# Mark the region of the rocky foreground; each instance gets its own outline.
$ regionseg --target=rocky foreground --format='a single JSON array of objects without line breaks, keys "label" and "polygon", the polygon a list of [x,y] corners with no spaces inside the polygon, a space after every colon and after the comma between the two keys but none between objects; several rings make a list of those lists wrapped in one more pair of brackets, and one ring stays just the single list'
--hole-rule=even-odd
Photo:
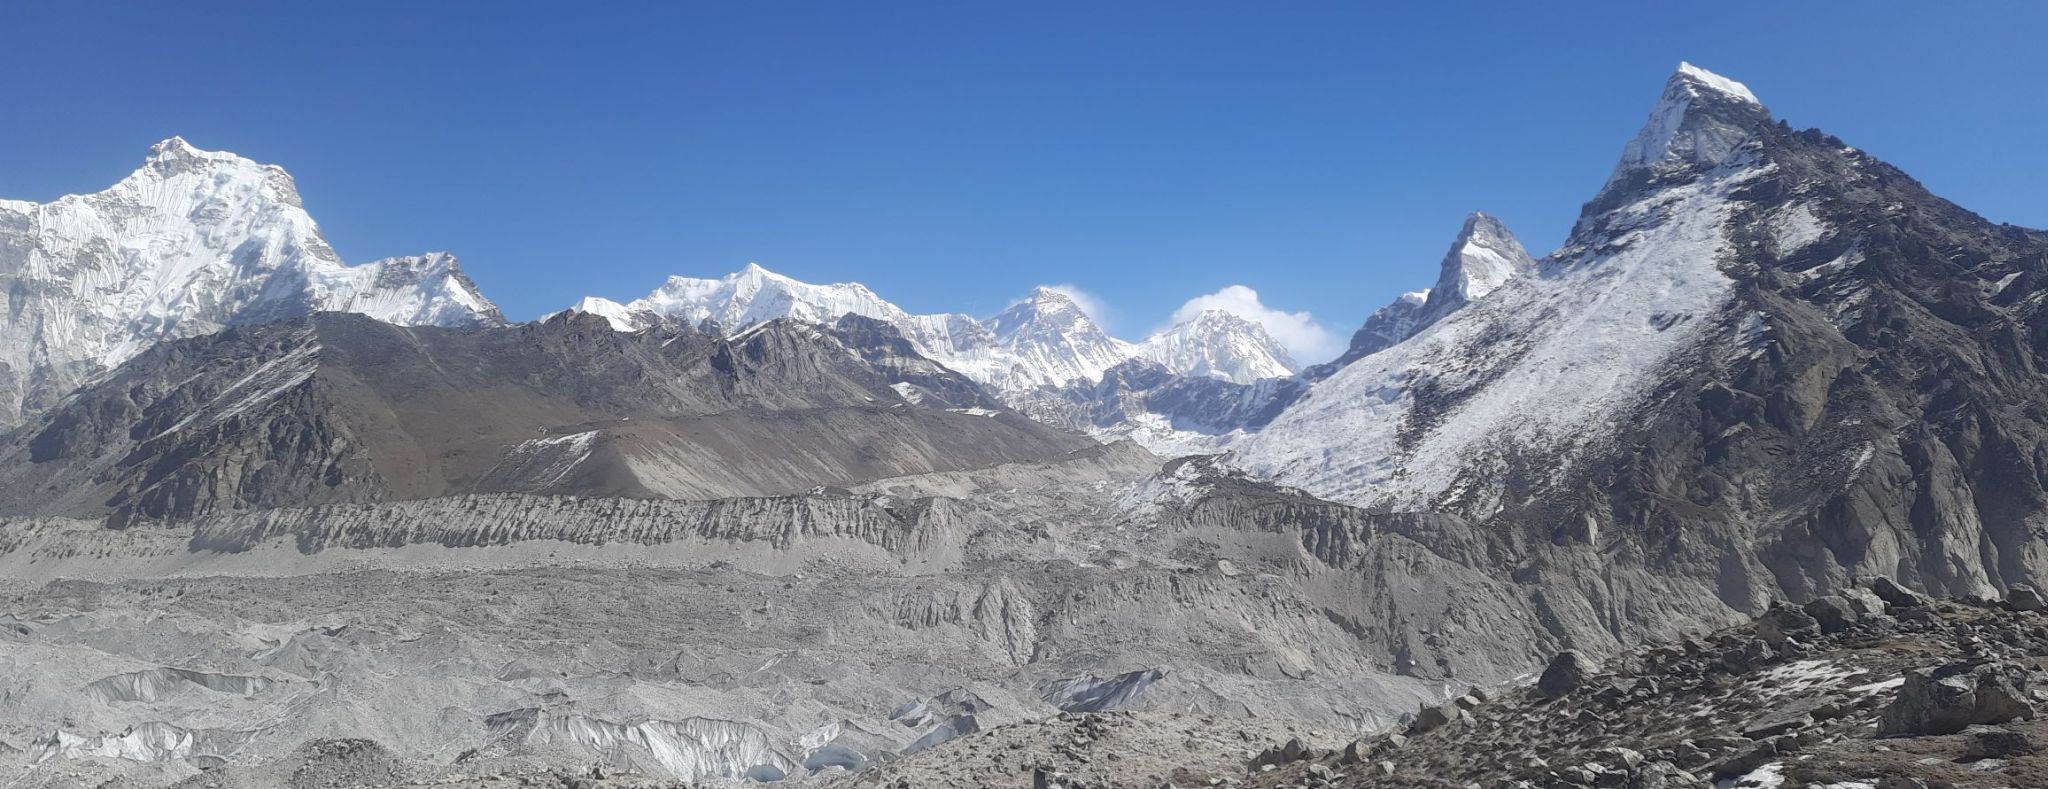
[{"label": "rocky foreground", "polygon": [[[2048,700],[2048,603],[2031,588],[2017,586],[2007,600],[1935,601],[1883,579],[1799,607],[1780,605],[1746,625],[1626,653],[1599,664],[1576,652],[1563,653],[1530,685],[1491,692],[1476,688],[1442,705],[1422,708],[1400,729],[1337,745],[1311,731],[1262,747],[1218,736],[1212,727],[1241,725],[1192,716],[1098,715],[1006,727],[907,758],[854,779],[859,786],[1239,787],[1751,787],[1880,789],[2048,786],[2048,723],[2036,719],[2036,709]],[[1215,769],[1219,749],[1238,761]],[[1129,750],[1104,748],[1115,741],[1137,746]]]}]

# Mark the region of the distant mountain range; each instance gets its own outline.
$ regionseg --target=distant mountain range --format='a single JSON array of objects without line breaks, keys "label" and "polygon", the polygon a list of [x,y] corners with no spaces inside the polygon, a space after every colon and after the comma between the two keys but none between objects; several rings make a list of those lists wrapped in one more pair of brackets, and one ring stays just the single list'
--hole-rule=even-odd
[{"label": "distant mountain range", "polygon": [[[1465,688],[1526,678],[1562,649],[1597,656],[1766,614],[1769,624],[1850,608],[1861,578],[1880,577],[1901,620],[1931,622],[1913,592],[2033,600],[2048,561],[2048,233],[1985,221],[1837,137],[1778,121],[1745,85],[1682,63],[1559,250],[1535,258],[1492,216],[1467,217],[1430,285],[1369,313],[1343,356],[1303,370],[1255,321],[1203,312],[1135,343],[1111,337],[1068,295],[1041,288],[994,316],[912,315],[859,284],[808,285],[754,266],[717,279],[673,278],[631,304],[589,298],[536,322],[508,323],[443,254],[347,266],[325,245],[283,171],[166,140],[134,175],[100,194],[0,209],[0,575],[70,580],[13,596],[28,614],[0,613],[0,662],[56,676],[0,688],[0,766],[160,764],[178,780],[264,761],[295,769],[327,757],[291,749],[316,738],[369,736],[433,770],[582,759],[688,779],[778,778],[889,762],[1002,721],[1141,706],[1182,714],[1160,742],[1191,742],[1194,719],[1295,717],[1369,731]],[[1770,651],[1780,663],[1808,653],[1786,624],[1777,636],[1661,650],[1734,678]],[[1743,759],[1779,759],[1802,738],[1771,725],[1766,739],[1720,738]],[[1582,715],[1567,726],[1573,747],[1611,744]],[[1659,691],[1638,683],[1583,692],[1607,704]],[[159,704],[178,682],[231,691]],[[1858,693],[1898,695],[1897,685],[1856,674]],[[1430,709],[1454,722],[1481,697]],[[262,772],[230,786],[289,785]]]}]

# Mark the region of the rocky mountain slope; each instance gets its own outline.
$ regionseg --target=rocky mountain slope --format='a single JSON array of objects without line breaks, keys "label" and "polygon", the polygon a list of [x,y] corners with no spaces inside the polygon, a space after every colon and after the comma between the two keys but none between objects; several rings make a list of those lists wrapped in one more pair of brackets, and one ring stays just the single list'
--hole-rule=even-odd
[{"label": "rocky mountain slope", "polygon": [[108,515],[114,523],[195,516],[224,510],[424,498],[479,491],[680,498],[786,493],[903,474],[1055,458],[1093,443],[1013,414],[970,381],[915,354],[890,326],[853,316],[824,327],[782,319],[731,337],[684,329],[622,334],[589,317],[477,331],[401,327],[345,313],[322,314],[155,346],[0,443],[0,507],[8,514]]},{"label": "rocky mountain slope", "polygon": [[45,410],[73,389],[159,342],[208,334],[230,326],[258,324],[323,310],[356,312],[402,325],[476,326],[501,324],[504,318],[446,254],[396,258],[347,267],[324,241],[286,171],[229,154],[201,151],[175,137],[155,145],[143,167],[104,192],[66,196],[45,204],[0,199],[0,430]]},{"label": "rocky mountain slope", "polygon": [[1797,131],[1774,119],[1746,88],[1688,65],[1672,76],[1650,119],[1558,254],[1402,343],[1342,367],[1233,452],[1251,470],[1351,503],[1462,514],[1503,535],[1530,580],[1551,577],[1623,632],[1657,615],[1639,609],[1643,585],[1682,584],[1734,611],[1755,612],[1773,598],[1810,599],[1859,574],[1893,574],[1943,594],[1991,593],[2013,582],[2039,582],[2044,569],[2036,533],[2043,516],[2040,343],[2042,275],[2048,274],[2048,233],[1992,224],[1927,192],[1904,174],[1819,131]]},{"label": "rocky mountain slope", "polygon": [[1736,627],[1639,648],[1599,661],[1577,653],[1560,653],[1534,681],[1468,690],[1445,702],[1423,706],[1391,729],[1352,739],[1308,727],[1284,734],[1210,716],[1064,715],[1056,720],[1007,726],[951,742],[848,780],[848,785],[1121,787],[1126,786],[1356,787],[1415,789],[1481,786],[1520,789],[1578,787],[1763,789],[2035,786],[2048,779],[2048,722],[2036,718],[2048,695],[2048,613],[2038,592],[2021,586],[2008,601],[1934,601],[1883,579],[1799,606],[1781,606]]}]

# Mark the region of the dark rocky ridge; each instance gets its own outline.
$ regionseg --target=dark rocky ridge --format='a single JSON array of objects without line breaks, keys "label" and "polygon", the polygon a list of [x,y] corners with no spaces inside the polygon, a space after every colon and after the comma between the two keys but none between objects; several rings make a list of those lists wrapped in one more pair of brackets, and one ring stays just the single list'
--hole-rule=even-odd
[{"label": "dark rocky ridge", "polygon": [[890,327],[852,316],[826,328],[779,321],[730,339],[685,329],[619,334],[586,317],[478,331],[396,327],[358,316],[327,313],[157,346],[11,435],[0,451],[0,514],[108,515],[114,523],[188,517],[217,511],[502,492],[685,498],[779,494],[904,474],[1058,458],[1093,443],[1017,416],[964,378],[915,354]]}]

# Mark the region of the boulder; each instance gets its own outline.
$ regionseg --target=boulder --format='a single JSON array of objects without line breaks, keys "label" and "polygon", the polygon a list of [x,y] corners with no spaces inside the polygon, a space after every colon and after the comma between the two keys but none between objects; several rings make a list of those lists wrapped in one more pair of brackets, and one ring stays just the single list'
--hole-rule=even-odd
[{"label": "boulder", "polygon": [[2030,612],[2048,609],[2048,599],[2044,599],[2041,593],[2030,585],[2017,583],[2009,587],[2006,598],[2007,606],[2013,610]]},{"label": "boulder", "polygon": [[1928,598],[1899,584],[1888,577],[1876,577],[1869,582],[1869,589],[1890,607],[1907,608],[1924,607],[1929,604]]},{"label": "boulder", "polygon": [[1538,695],[1545,698],[1559,698],[1571,693],[1582,685],[1590,673],[1594,670],[1590,660],[1576,650],[1568,650],[1555,655],[1539,678],[1536,688]]},{"label": "boulder", "polygon": [[1453,724],[1461,720],[1464,715],[1464,710],[1454,704],[1448,704],[1426,707],[1420,710],[1413,725],[1413,730],[1418,733],[1427,732]]},{"label": "boulder", "polygon": [[1610,747],[1594,752],[1595,761],[1611,770],[1626,773],[1636,770],[1644,761],[1644,756],[1639,752],[1631,749],[1620,747]]},{"label": "boulder", "polygon": [[1808,641],[1820,635],[1822,628],[1815,618],[1801,609],[1778,603],[1757,619],[1756,629],[1759,636],[1772,645],[1782,644],[1789,639]]},{"label": "boulder", "polygon": [[1966,742],[1965,758],[1972,760],[1991,758],[2005,759],[2033,754],[2038,749],[2024,733],[2003,728],[1987,726],[1972,726],[1965,730]]},{"label": "boulder", "polygon": [[1859,613],[1862,619],[1881,617],[1887,613],[1885,601],[1869,589],[1862,586],[1851,586],[1837,591],[1833,596],[1841,598]]},{"label": "boulder", "polygon": [[1878,731],[1880,736],[1936,735],[1958,733],[1973,724],[1994,724],[2034,715],[2026,690],[2026,675],[2024,669],[1999,663],[1975,665],[1958,663],[1909,671],[1896,697],[1884,713]]},{"label": "boulder", "polygon": [[1645,764],[1637,771],[1633,785],[1638,789],[1678,789],[1682,787],[1689,789],[1703,785],[1703,780],[1669,762],[1663,761],[1656,761]]},{"label": "boulder", "polygon": [[1861,620],[1865,614],[1847,599],[1841,596],[1831,595],[1818,598],[1807,603],[1802,610],[1818,623],[1821,633],[1826,634],[1838,633],[1848,629]]}]

